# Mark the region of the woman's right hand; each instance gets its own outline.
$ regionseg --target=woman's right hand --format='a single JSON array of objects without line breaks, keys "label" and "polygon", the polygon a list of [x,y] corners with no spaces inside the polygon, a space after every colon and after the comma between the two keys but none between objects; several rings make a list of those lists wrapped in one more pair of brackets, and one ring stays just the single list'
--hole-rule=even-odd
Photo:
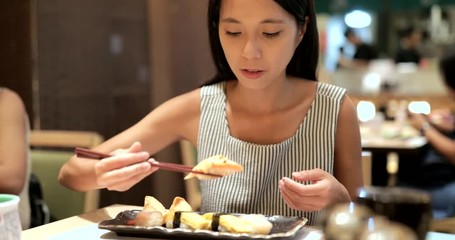
[{"label": "woman's right hand", "polygon": [[97,184],[102,187],[115,191],[126,191],[146,177],[157,170],[158,168],[152,166],[148,161],[150,157],[147,152],[142,151],[142,147],[139,142],[135,142],[127,149],[120,149],[116,150],[111,153],[112,157],[105,158],[94,164]]}]

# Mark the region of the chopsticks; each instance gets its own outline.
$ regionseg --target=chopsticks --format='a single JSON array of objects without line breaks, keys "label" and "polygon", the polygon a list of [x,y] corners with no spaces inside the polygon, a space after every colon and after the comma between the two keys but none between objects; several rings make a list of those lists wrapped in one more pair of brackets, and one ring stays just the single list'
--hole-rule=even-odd
[{"label": "chopsticks", "polygon": [[[184,165],[182,164],[178,164],[162,162],[149,162],[152,166],[157,167],[161,169],[172,171],[181,172],[200,174],[206,175],[214,177],[223,177],[220,175],[191,170],[193,169],[193,167]],[[75,149],[76,156],[82,158],[96,159],[100,160],[104,158],[111,157],[111,155],[91,150],[85,148],[77,147]]]}]

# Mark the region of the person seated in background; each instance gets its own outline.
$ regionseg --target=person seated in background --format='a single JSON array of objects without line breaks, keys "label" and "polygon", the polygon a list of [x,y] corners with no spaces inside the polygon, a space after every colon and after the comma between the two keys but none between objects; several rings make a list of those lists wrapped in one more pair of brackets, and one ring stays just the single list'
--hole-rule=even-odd
[{"label": "person seated in background", "polygon": [[395,54],[394,59],[395,63],[414,63],[419,65],[422,57],[418,49],[421,42],[422,34],[420,30],[413,26],[410,26],[403,29],[399,32],[399,46]]},{"label": "person seated in background", "polygon": [[354,30],[349,28],[345,31],[344,35],[345,35],[347,41],[351,44],[355,46],[355,52],[352,58],[347,58],[344,54],[343,48],[340,48],[340,52],[341,56],[338,63],[338,66],[341,67],[353,68],[358,67],[367,67],[370,61],[378,58],[378,53],[375,47],[364,42],[360,38],[354,31]]},{"label": "person seated in background", "polygon": [[29,228],[31,215],[30,210],[30,205],[28,195],[28,182],[30,173],[28,135],[29,127],[28,116],[21,98],[13,91],[6,88],[0,88],[0,193],[19,195],[20,199],[19,210],[23,229]]},{"label": "person seated in background", "polygon": [[[435,219],[445,217],[455,216],[455,123],[453,113],[448,110],[437,110],[428,115],[416,114],[410,114],[410,122],[416,129],[420,130],[422,134],[428,140],[429,146],[418,173],[414,173],[415,179],[402,183],[405,185],[425,190],[432,196],[433,214]],[[448,55],[440,60],[440,70],[449,94],[450,98],[455,101],[455,54]]]}]

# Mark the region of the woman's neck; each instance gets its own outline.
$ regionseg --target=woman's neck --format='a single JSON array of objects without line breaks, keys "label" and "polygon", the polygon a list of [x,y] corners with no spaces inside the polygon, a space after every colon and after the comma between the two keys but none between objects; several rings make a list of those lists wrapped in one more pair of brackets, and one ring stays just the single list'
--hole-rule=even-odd
[{"label": "woman's neck", "polygon": [[301,96],[299,95],[295,85],[295,81],[303,81],[292,78],[287,78],[285,80],[269,86],[263,89],[252,89],[244,87],[237,81],[228,82],[226,89],[227,98],[231,110],[236,111],[247,112],[261,115],[278,111],[292,107]]}]

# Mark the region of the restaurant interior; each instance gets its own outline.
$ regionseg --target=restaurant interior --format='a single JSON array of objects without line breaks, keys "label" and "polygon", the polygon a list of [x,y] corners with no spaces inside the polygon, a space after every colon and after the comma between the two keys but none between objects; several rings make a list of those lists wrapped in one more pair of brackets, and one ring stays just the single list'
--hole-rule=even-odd
[{"label": "restaurant interior", "polygon": [[[0,28],[2,32],[0,39],[0,85],[16,90],[24,101],[32,126],[31,144],[34,172],[43,179],[42,186],[45,200],[49,205],[52,215],[48,221],[53,221],[114,204],[142,205],[145,195],[157,196],[166,206],[171,204],[175,196],[192,197],[194,185],[184,181],[181,173],[159,171],[125,192],[98,191],[90,193],[75,193],[57,184],[58,169],[71,154],[74,147],[79,146],[90,148],[111,137],[135,123],[155,107],[170,98],[195,88],[213,76],[215,72],[210,53],[206,28],[206,1],[170,0],[137,0],[133,1],[111,0],[21,1],[8,0],[0,2]],[[455,0],[371,0],[315,0],[320,41],[320,58],[318,80],[344,87],[356,105],[361,128],[364,165],[364,184],[383,186],[392,185],[408,160],[419,157],[419,148],[426,143],[419,133],[405,124],[399,116],[403,109],[427,114],[433,109],[445,108],[455,112],[455,101],[449,98],[438,70],[438,60],[447,49],[455,48]],[[417,64],[395,64],[393,57],[400,43],[398,30],[411,25],[416,26],[424,33],[420,46],[422,61]],[[345,39],[344,32],[349,27],[355,29],[363,41],[376,47],[380,56],[365,67],[341,68],[337,63],[342,53],[351,58],[356,48]],[[177,163],[190,162],[194,149],[181,141],[156,154],[155,158]],[[455,219],[450,223],[443,223],[441,231],[455,232]],[[73,199],[78,206],[73,209],[61,199]]]}]

